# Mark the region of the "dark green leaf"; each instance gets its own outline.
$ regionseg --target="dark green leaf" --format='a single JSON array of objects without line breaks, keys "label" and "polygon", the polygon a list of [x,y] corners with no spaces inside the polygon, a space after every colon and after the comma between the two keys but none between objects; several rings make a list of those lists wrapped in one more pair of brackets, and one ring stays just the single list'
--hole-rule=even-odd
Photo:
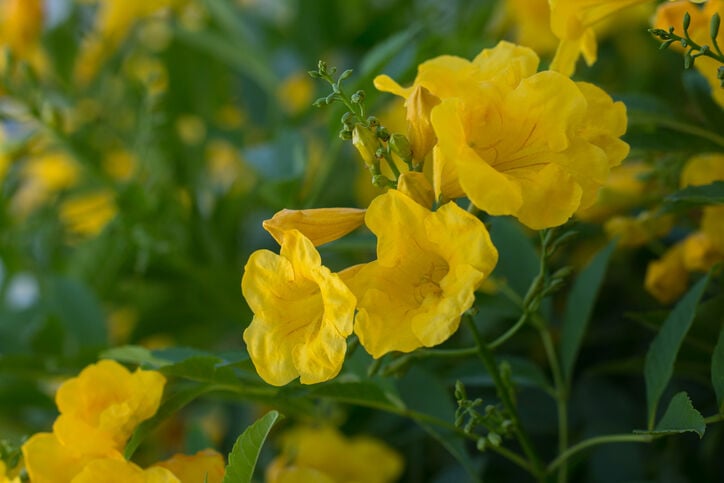
[{"label": "dark green leaf", "polygon": [[158,368],[169,364],[171,361],[156,357],[151,350],[141,346],[128,345],[119,347],[111,348],[102,352],[98,357],[103,358],[112,359],[121,362],[132,364],[143,365],[147,367]]},{"label": "dark green leaf", "polygon": [[711,374],[712,384],[714,388],[720,413],[724,408],[724,327],[722,327],[712,358]]},{"label": "dark green leaf", "polygon": [[233,368],[220,358],[212,356],[194,356],[180,362],[164,366],[159,369],[166,375],[178,377],[200,382],[234,385],[240,382]]},{"label": "dark green leaf", "polygon": [[406,47],[409,46],[411,42],[420,30],[420,25],[413,25],[406,30],[398,33],[392,36],[378,44],[366,54],[360,63],[360,73],[364,76],[380,72],[387,62],[388,62],[396,55]]},{"label": "dark green leaf", "polygon": [[696,186],[690,186],[671,194],[665,198],[662,208],[667,211],[671,211],[705,205],[718,204],[724,204],[724,181],[717,181],[708,185]]},{"label": "dark green leaf", "polygon": [[644,371],[646,387],[649,429],[653,428],[658,403],[672,375],[675,361],[682,342],[690,328],[696,314],[697,307],[709,280],[708,275],[697,282],[677,304],[666,319],[661,329],[653,341],[647,353],[644,367]]},{"label": "dark green leaf", "polygon": [[706,424],[703,417],[693,406],[687,394],[683,391],[676,394],[672,399],[666,411],[652,433],[657,434],[671,434],[687,432],[695,432],[702,438],[706,429]]},{"label": "dark green leaf", "polygon": [[104,313],[95,295],[84,283],[70,278],[57,277],[48,281],[46,299],[48,303],[50,312],[58,316],[59,320],[63,323],[72,341],[79,346],[101,346],[107,343],[106,323]]},{"label": "dark green leaf", "polygon": [[228,458],[228,463],[223,482],[226,483],[247,483],[251,481],[256,464],[261,448],[265,441],[272,427],[281,416],[277,411],[271,411],[247,428],[239,437],[236,441]]},{"label": "dark green leaf", "polygon": [[568,296],[563,320],[561,340],[561,358],[563,375],[566,381],[570,381],[574,365],[587,327],[589,323],[598,294],[605,275],[610,258],[615,246],[615,242],[611,242],[605,248],[601,250],[577,277]]},{"label": "dark green leaf", "polygon": [[138,447],[149,434],[159,426],[162,422],[201,395],[208,392],[215,390],[215,386],[209,384],[188,386],[169,391],[170,395],[166,397],[159,409],[153,417],[141,423],[135,431],[125,448],[125,455],[126,459],[130,459]]},{"label": "dark green leaf", "polygon": [[317,386],[308,393],[312,397],[316,397],[333,399],[342,402],[369,407],[374,407],[382,409],[386,407],[400,407],[400,403],[396,399],[372,382],[351,382],[347,383],[333,383]]},{"label": "dark green leaf", "polygon": [[537,252],[534,245],[518,223],[514,219],[507,217],[495,217],[491,222],[490,234],[493,242],[499,251],[499,261],[493,274],[496,277],[504,279],[513,290],[522,296],[526,293],[532,281],[538,273],[539,263]]}]

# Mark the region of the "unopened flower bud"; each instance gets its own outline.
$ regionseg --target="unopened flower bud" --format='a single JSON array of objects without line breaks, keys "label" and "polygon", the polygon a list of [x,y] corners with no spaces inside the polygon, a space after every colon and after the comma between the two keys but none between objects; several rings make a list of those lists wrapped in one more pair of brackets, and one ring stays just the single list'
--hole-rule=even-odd
[{"label": "unopened flower bud", "polygon": [[366,165],[368,166],[377,164],[376,152],[379,146],[378,140],[374,132],[370,129],[360,124],[356,124],[353,129],[352,134],[352,140],[353,144],[361,156]]}]

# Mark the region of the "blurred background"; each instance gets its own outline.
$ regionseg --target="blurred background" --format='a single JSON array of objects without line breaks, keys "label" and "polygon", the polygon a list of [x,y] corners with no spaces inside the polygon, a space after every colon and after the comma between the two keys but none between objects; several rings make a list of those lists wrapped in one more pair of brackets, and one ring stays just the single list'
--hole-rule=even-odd
[{"label": "blurred background", "polygon": [[[252,250],[278,247],[260,224],[278,210],[336,206],[364,207],[377,192],[352,147],[338,138],[340,106],[311,107],[315,99],[328,95],[329,87],[307,76],[321,58],[341,70],[354,68],[347,90],[365,89],[368,109],[393,132],[406,132],[401,102],[374,90],[371,79],[384,72],[404,84],[413,81],[418,63],[442,53],[470,58],[504,38],[533,47],[547,66],[557,42],[548,29],[546,1],[318,0],[1,0],[0,43],[4,44],[0,67],[0,438],[16,442],[34,432],[48,430],[55,416],[53,388],[113,346],[139,345],[172,358],[181,353],[244,354],[242,332],[252,318],[239,290],[244,264]],[[599,29],[599,61],[592,68],[579,67],[576,79],[592,81],[629,106],[631,161],[645,166],[648,197],[637,197],[634,211],[677,186],[678,172],[689,155],[722,148],[704,138],[650,120],[668,116],[722,135],[723,113],[710,99],[706,82],[696,71],[683,72],[680,53],[659,50],[647,31],[654,3],[630,9]],[[611,430],[625,431],[644,423],[640,359],[661,316],[658,303],[642,290],[646,263],[659,255],[671,238],[618,254],[603,291],[606,301],[597,310],[596,338],[581,359],[591,369],[574,398],[580,406],[572,418],[579,434]],[[716,481],[721,477],[722,428],[714,427],[703,443],[692,447],[689,435],[649,447],[602,448],[574,470],[580,481]],[[346,431],[377,435],[402,453],[407,463],[403,481],[464,481],[464,471],[448,450],[411,422],[366,409],[320,404],[315,415],[344,425]],[[148,460],[173,451],[191,451],[210,446],[226,452],[240,432],[261,413],[256,405],[214,394],[192,403],[166,423],[142,452]],[[509,220],[496,220],[493,231],[502,254],[497,276],[523,292],[537,267],[531,236]],[[451,417],[455,407],[444,389],[461,377],[483,394],[491,389],[478,368],[437,363],[406,374],[399,383],[414,401],[425,399],[439,389]],[[534,384],[540,368],[529,362],[520,371],[522,405],[538,442],[553,441],[556,408]],[[324,262],[334,270],[374,258],[374,237],[359,233],[321,249]],[[605,243],[601,211],[582,224],[583,242],[558,263],[580,265]],[[515,468],[486,454],[471,455],[468,463],[492,478],[522,478]],[[482,295],[492,333],[516,316],[511,307],[494,295]],[[537,362],[544,359],[523,340],[509,350]],[[363,373],[369,361],[357,353],[347,369]],[[718,332],[715,321],[702,329],[702,339]],[[637,311],[639,324],[622,314]]]}]

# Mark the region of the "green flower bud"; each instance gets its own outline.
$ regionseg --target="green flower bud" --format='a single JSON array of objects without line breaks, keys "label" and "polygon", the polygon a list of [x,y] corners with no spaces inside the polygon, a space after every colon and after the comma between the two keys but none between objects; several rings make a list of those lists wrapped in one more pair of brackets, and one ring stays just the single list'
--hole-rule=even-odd
[{"label": "green flower bud", "polygon": [[392,152],[399,156],[401,159],[406,160],[412,158],[412,152],[411,145],[409,141],[404,135],[395,133],[391,136],[389,140],[390,145]]},{"label": "green flower bud", "polygon": [[355,124],[355,125],[352,131],[352,140],[353,144],[359,153],[366,165],[370,166],[378,163],[376,156],[377,151],[379,146],[379,142],[376,136],[372,130],[360,124]]}]

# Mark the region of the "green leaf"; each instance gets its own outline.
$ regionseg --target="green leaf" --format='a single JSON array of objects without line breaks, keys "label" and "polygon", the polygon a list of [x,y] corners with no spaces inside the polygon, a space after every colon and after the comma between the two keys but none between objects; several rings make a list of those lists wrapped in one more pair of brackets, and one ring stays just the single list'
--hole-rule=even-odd
[{"label": "green leaf", "polygon": [[309,396],[322,398],[333,399],[337,401],[368,407],[373,407],[381,409],[392,407],[400,407],[399,401],[387,394],[382,388],[371,382],[343,382],[341,383],[333,383],[317,386],[309,392]]},{"label": "green leaf", "polygon": [[194,356],[179,362],[161,367],[160,371],[166,375],[178,377],[200,382],[231,385],[239,383],[239,379],[231,366],[227,365],[226,361],[214,356]]},{"label": "green leaf", "polygon": [[683,391],[676,394],[672,399],[666,411],[652,433],[657,434],[673,434],[687,432],[695,432],[702,438],[706,429],[706,424],[703,417],[693,406],[686,392]]},{"label": "green leaf", "polygon": [[611,242],[599,252],[577,277],[568,296],[562,325],[561,346],[561,355],[562,369],[565,380],[569,382],[571,378],[574,365],[587,327],[589,323],[600,288],[603,281],[610,258],[615,246],[615,242]]},{"label": "green leaf", "polygon": [[665,198],[662,209],[666,211],[671,211],[690,208],[703,205],[720,204],[724,204],[724,181],[717,181],[707,185],[695,186],[690,186],[671,194]]},{"label": "green leaf", "polygon": [[107,344],[107,339],[105,315],[97,298],[87,285],[77,280],[63,277],[57,277],[48,280],[46,298],[50,313],[56,314],[65,327],[72,343],[78,346],[102,346]]},{"label": "green leaf", "polygon": [[201,395],[208,392],[215,390],[216,386],[211,384],[195,385],[182,387],[169,391],[170,395],[164,400],[155,415],[151,418],[141,423],[135,431],[126,446],[124,454],[126,459],[130,459],[138,447],[152,431],[156,429],[162,422]]},{"label": "green leaf", "polygon": [[646,387],[648,415],[648,426],[650,430],[655,420],[658,403],[673,373],[674,364],[680,347],[695,317],[697,308],[709,280],[708,275],[697,282],[677,304],[664,322],[661,329],[651,344],[646,356],[644,367],[644,372]]},{"label": "green leaf", "polygon": [[412,41],[421,29],[421,25],[415,24],[407,29],[388,38],[378,44],[367,53],[360,63],[360,71],[363,76],[379,73],[385,65],[388,62],[396,55],[406,47],[410,45]]},{"label": "green leaf", "polygon": [[523,230],[520,224],[510,217],[494,217],[490,223],[491,227],[490,231],[491,239],[499,251],[499,261],[493,273],[494,277],[503,278],[513,290],[523,297],[539,270],[539,258],[535,247],[528,236]]},{"label": "green leaf", "polygon": [[237,439],[229,456],[223,483],[247,483],[251,481],[256,464],[261,448],[267,437],[271,429],[280,417],[280,414],[276,411],[271,411],[247,428]]},{"label": "green leaf", "polygon": [[724,411],[724,327],[722,327],[712,358],[711,375],[712,384],[714,388],[717,400],[718,407],[720,412]]},{"label": "green leaf", "polygon": [[121,362],[132,364],[143,365],[147,367],[158,368],[169,364],[171,361],[156,357],[151,350],[141,346],[127,345],[108,349],[100,353],[99,358],[112,359]]}]

